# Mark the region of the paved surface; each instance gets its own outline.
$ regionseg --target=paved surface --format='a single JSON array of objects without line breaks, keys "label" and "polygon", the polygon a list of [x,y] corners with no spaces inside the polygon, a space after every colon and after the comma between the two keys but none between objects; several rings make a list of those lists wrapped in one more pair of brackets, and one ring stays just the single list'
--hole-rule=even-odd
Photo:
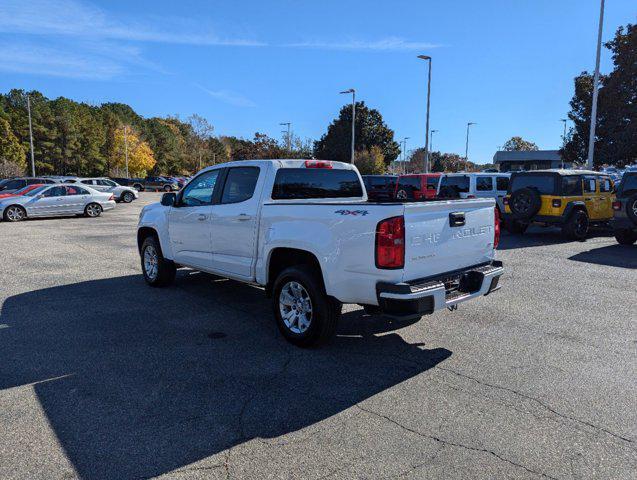
[{"label": "paved surface", "polygon": [[160,290],[146,287],[140,274],[135,243],[135,225],[140,206],[158,198],[158,194],[143,194],[139,202],[121,206],[97,219],[78,218],[28,221],[20,224],[0,223],[0,479],[257,478],[467,478],[634,479],[637,468],[637,248],[619,247],[610,236],[598,236],[583,243],[563,242],[554,231],[533,230],[523,238],[503,237],[500,255],[508,270],[500,292],[462,307],[456,312],[441,312],[407,325],[365,316],[358,307],[347,307],[336,342],[320,350],[299,350],[288,345],[277,333],[268,302],[259,289],[182,270],[174,287]]}]

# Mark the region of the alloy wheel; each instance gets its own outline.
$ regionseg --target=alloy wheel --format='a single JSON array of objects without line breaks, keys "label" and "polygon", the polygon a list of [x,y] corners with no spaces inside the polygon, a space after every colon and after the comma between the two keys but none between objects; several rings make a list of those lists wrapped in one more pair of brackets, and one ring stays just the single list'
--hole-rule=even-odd
[{"label": "alloy wheel", "polygon": [[20,207],[14,206],[8,208],[6,213],[7,217],[10,221],[19,221],[23,219],[24,217],[24,213],[23,211]]},{"label": "alloy wheel", "polygon": [[86,211],[89,217],[98,217],[101,212],[101,208],[99,205],[95,204],[90,204],[86,207]]},{"label": "alloy wheel", "polygon": [[158,270],[158,255],[156,249],[152,245],[148,245],[144,251],[144,269],[145,273],[149,280],[153,281],[157,278]]},{"label": "alloy wheel", "polygon": [[287,328],[292,332],[297,334],[301,334],[307,331],[311,324],[313,311],[312,302],[306,289],[299,283],[295,281],[290,281],[285,284],[281,290],[279,296],[279,308],[282,319]]}]

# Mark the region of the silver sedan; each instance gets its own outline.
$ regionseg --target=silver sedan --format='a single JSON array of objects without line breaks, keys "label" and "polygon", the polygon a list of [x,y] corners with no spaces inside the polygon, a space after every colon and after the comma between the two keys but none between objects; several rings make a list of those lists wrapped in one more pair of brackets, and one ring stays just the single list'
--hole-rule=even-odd
[{"label": "silver sedan", "polygon": [[101,177],[94,178],[83,178],[75,180],[75,181],[88,186],[98,191],[105,192],[109,192],[114,194],[115,200],[117,202],[122,202],[129,203],[138,198],[139,198],[139,194],[137,190],[133,188],[119,185],[118,183],[110,179]]},{"label": "silver sedan", "polygon": [[6,221],[14,222],[33,217],[69,216],[82,214],[88,217],[98,217],[104,211],[115,208],[114,197],[112,193],[99,192],[89,187],[75,184],[58,184],[56,185],[48,185],[39,187],[21,196],[11,197],[0,199],[0,217]]}]

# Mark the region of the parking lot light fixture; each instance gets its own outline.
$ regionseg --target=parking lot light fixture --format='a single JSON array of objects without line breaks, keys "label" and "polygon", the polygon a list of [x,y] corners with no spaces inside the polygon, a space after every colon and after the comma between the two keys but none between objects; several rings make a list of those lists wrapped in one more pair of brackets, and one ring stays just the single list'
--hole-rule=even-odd
[{"label": "parking lot light fixture", "polygon": [[424,168],[424,173],[428,173],[429,169],[429,134],[428,136],[429,128],[430,104],[431,77],[432,65],[432,57],[425,55],[417,55],[419,59],[428,61],[429,63],[427,87],[426,117],[426,134],[425,145]]},{"label": "parking lot light fixture", "polygon": [[352,93],[352,115],[351,136],[351,157],[350,161],[353,166],[355,162],[355,91],[354,87],[349,89],[338,93],[343,94],[347,94]]}]

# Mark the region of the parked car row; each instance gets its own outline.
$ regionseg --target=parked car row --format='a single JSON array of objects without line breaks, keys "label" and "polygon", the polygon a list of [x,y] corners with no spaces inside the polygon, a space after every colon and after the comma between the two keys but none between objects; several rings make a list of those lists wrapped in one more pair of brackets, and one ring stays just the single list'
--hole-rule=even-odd
[{"label": "parked car row", "polygon": [[490,172],[468,173],[439,173],[390,176],[363,176],[369,199],[376,201],[417,201],[486,198],[494,198],[502,223],[510,233],[523,234],[530,224],[550,225],[559,227],[567,238],[574,240],[586,239],[591,226],[611,227],[619,243],[626,245],[637,243],[637,170],[627,169],[618,182],[612,172],[600,172],[581,170],[542,170],[508,173]]}]

